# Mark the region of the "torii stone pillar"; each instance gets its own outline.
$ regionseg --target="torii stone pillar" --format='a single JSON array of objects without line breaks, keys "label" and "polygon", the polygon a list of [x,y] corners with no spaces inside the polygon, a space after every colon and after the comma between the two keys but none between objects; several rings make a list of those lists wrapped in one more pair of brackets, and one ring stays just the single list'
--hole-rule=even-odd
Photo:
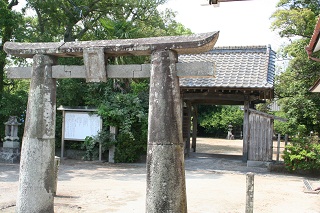
[{"label": "torii stone pillar", "polygon": [[152,53],[152,65],[150,81],[149,114],[147,164],[147,190],[146,213],[164,212],[183,213],[187,212],[187,207],[184,164],[184,148],[182,136],[182,108],[180,96],[179,80],[177,76],[176,66],[177,56],[176,52],[168,50],[160,50]]},{"label": "torii stone pillar", "polygon": [[22,147],[20,165],[19,188],[17,203],[17,213],[24,213],[39,212],[54,213],[53,199],[54,173],[55,132],[56,118],[56,80],[52,78],[52,66],[55,62],[55,58],[45,55],[34,55],[33,60],[33,68],[29,94],[25,126],[25,130],[22,142]]}]

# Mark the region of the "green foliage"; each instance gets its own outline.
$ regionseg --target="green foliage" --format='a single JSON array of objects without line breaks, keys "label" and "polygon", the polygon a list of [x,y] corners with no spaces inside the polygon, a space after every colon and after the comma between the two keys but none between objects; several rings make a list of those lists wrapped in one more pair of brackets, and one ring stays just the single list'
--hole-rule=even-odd
[{"label": "green foliage", "polygon": [[104,129],[98,133],[98,135],[93,137],[87,136],[81,146],[81,148],[85,150],[86,152],[83,158],[85,160],[94,160],[98,159],[99,155],[99,145],[101,144],[102,153],[103,153],[109,149],[111,147],[116,144],[116,140],[112,139],[111,135],[109,131]]},{"label": "green foliage", "polygon": [[[293,40],[290,44],[280,50],[280,54],[291,59],[287,69],[276,80],[275,91],[276,95],[279,99],[278,103],[282,111],[275,115],[288,118],[288,122],[282,123],[275,121],[275,130],[280,133],[293,135],[297,137],[293,139],[293,143],[287,146],[283,156],[288,170],[293,171],[297,170],[316,171],[320,169],[320,157],[319,153],[320,149],[318,138],[314,137],[306,137],[311,131],[316,132],[320,132],[320,127],[319,123],[320,117],[320,97],[318,94],[310,93],[309,89],[320,75],[320,63],[309,60],[304,48],[309,44],[320,10],[319,0],[280,0],[278,4],[278,9],[272,16],[273,20],[272,29],[278,31],[280,36],[289,38]],[[319,57],[319,54],[315,54],[314,57]]]},{"label": "green foliage", "polygon": [[[103,102],[100,106],[98,112],[104,120],[104,126],[114,126],[119,128],[119,132],[117,137],[115,157],[115,162],[132,162],[138,159],[140,155],[145,154],[146,150],[147,142],[148,104],[147,100],[139,98],[139,94],[130,93],[112,92],[107,90]],[[141,91],[145,92],[147,88]]]},{"label": "green foliage", "polygon": [[[111,1],[103,0],[99,1],[93,0],[48,0],[44,1],[38,0],[27,0],[27,4],[20,15],[9,9],[7,1],[0,0],[0,33],[9,32],[3,41],[8,41],[14,33],[18,41],[27,42],[75,41],[113,39],[122,39],[173,35],[190,34],[191,31],[175,21],[175,13],[170,10],[159,12],[156,8],[167,0],[127,0]],[[57,106],[99,106],[99,112],[104,120],[103,128],[107,128],[111,125],[119,127],[119,134],[116,142],[116,162],[132,162],[146,152],[147,130],[148,90],[149,81],[138,79],[110,79],[105,83],[96,83],[88,84],[82,79],[59,79],[57,83]],[[0,103],[0,116],[15,113],[24,114],[26,106],[27,88],[21,92],[9,90],[5,97]],[[107,64],[133,64],[150,63],[150,57],[137,56],[133,57],[108,57]],[[84,147],[88,150],[87,159],[91,159],[96,155],[94,151],[100,138],[87,138]],[[58,65],[83,65],[82,58],[59,58]],[[61,113],[57,112],[56,131],[57,145],[58,147],[61,136],[62,117]],[[25,12],[28,8],[35,12],[35,17],[26,17]],[[10,59],[19,66],[27,62],[14,58]],[[0,62],[5,61],[6,56],[0,47]],[[0,79],[0,83],[7,82],[7,79]]]},{"label": "green foliage", "polygon": [[294,57],[290,62],[289,66],[285,72],[283,73],[276,79],[275,92],[279,99],[278,103],[285,114],[284,116],[289,119],[287,126],[287,133],[293,135],[297,134],[298,126],[305,126],[308,131],[314,131],[319,132],[320,107],[320,97],[318,94],[310,93],[308,90],[319,75],[320,64],[308,60],[306,53],[300,49],[307,43],[305,41],[301,41],[295,43],[285,49]]},{"label": "green foliage", "polygon": [[[4,43],[8,41],[14,36],[19,38],[19,29],[23,24],[23,22],[21,14],[12,10],[13,6],[17,5],[19,1],[14,1],[0,0],[0,41],[1,39],[0,46],[0,122],[1,120],[0,127],[0,142],[4,135],[4,125],[2,121],[4,121],[11,115],[15,115],[19,116],[25,112],[21,111],[17,114],[9,114],[14,112],[17,107],[11,111],[9,103],[5,102],[8,100],[13,99],[17,96],[15,94],[11,95],[9,90],[8,94],[8,88],[5,92],[5,86],[12,85],[6,81],[5,74],[5,68],[8,63],[7,56],[3,49]],[[22,100],[17,103],[23,102]],[[1,109],[5,107],[7,109]]]},{"label": "green foliage", "polygon": [[318,138],[319,137],[297,137],[299,138],[294,138],[292,144],[286,146],[285,149],[283,157],[285,164],[286,168],[290,171],[302,171],[317,172],[317,174],[320,170],[320,144]]},{"label": "green foliage", "polygon": [[199,110],[200,113],[199,118],[199,124],[206,129],[207,133],[217,134],[219,133],[226,134],[228,131],[228,126],[230,123],[233,127],[233,129],[240,129],[243,123],[243,116],[244,116],[243,112],[240,108],[239,106],[202,106]]},{"label": "green foliage", "polygon": [[97,144],[93,138],[94,137],[87,136],[84,141],[81,148],[86,150],[85,156],[83,158],[86,160],[92,160],[98,156],[99,152],[98,150],[97,152],[97,149],[96,144]]},{"label": "green foliage", "polygon": [[83,40],[125,38],[147,37],[151,35],[157,36],[158,31],[160,36],[165,33],[170,34],[178,31],[174,28],[178,26],[180,32],[183,27],[178,23],[174,21],[174,13],[170,10],[171,15],[162,15],[158,12],[157,7],[165,2],[165,0],[125,0],[111,1],[103,0],[99,1],[93,0],[84,0],[86,1],[75,0],[71,1],[67,0],[52,0],[48,1],[28,0],[27,8],[35,10],[37,15],[35,19],[28,17],[28,33],[32,39],[37,39],[40,41],[58,41],[62,39],[65,41]]},{"label": "green foliage", "polygon": [[274,20],[271,26],[272,29],[278,31],[281,37],[289,37],[287,38],[298,36],[308,38],[312,35],[319,11],[319,4],[318,0],[280,0],[277,6],[279,8],[273,13],[272,17]]},{"label": "green foliage", "polygon": [[84,106],[85,104],[85,100],[84,100],[87,90],[87,85],[84,79],[63,79],[58,81],[57,82],[57,105],[60,106],[60,105],[67,106]]},{"label": "green foliage", "polygon": [[115,162],[134,162],[138,160],[142,155],[146,155],[147,145],[147,122],[142,123],[144,124],[139,125],[138,123],[137,128],[138,129],[132,129],[134,137],[131,136],[131,134],[120,132],[118,136],[118,143],[116,144],[115,157]]},{"label": "green foliage", "polygon": [[319,123],[320,117],[320,97],[318,94],[310,93],[309,89],[320,75],[320,63],[309,60],[304,47],[308,46],[311,36],[312,36],[315,24],[320,11],[320,6],[318,1],[314,0],[281,0],[278,4],[278,10],[272,16],[274,20],[272,25],[272,29],[277,30],[281,36],[291,38],[295,40],[279,51],[283,56],[291,59],[286,71],[276,78],[275,93],[279,99],[278,103],[283,113],[281,117],[289,118],[288,123],[281,123],[275,122],[276,131],[293,135],[301,134],[303,135],[311,131],[320,132],[320,127]]},{"label": "green foliage", "polygon": [[[19,131],[18,133],[21,140],[22,137],[24,124],[26,113],[27,103],[28,99],[28,95],[29,81],[28,81],[22,80],[24,81],[15,81],[11,82],[11,85],[6,87],[2,96],[2,98],[0,101],[0,118],[4,118],[3,119],[0,126],[0,135],[4,137],[4,124],[3,124],[9,117],[10,116],[17,116],[18,118],[18,122],[22,123],[23,124],[19,126]],[[2,137],[0,139],[1,140],[4,138]]]}]

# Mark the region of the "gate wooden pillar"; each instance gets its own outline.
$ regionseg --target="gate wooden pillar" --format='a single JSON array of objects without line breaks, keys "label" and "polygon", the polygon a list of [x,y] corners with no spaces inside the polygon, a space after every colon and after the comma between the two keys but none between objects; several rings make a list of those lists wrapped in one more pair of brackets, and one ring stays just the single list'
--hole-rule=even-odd
[{"label": "gate wooden pillar", "polygon": [[191,110],[192,106],[190,101],[183,102],[183,99],[182,102],[183,104],[184,102],[186,106],[183,105],[183,116],[182,118],[183,122],[182,128],[183,136],[183,140],[184,146],[185,144],[184,151],[185,157],[189,157],[190,152],[190,148],[191,128]]},{"label": "gate wooden pillar", "polygon": [[17,212],[21,213],[28,212],[43,212],[54,213],[54,208],[53,204],[54,170],[55,135],[56,115],[56,80],[52,78],[52,66],[55,62],[55,58],[45,55],[34,55],[33,60],[33,67],[27,109],[24,135],[22,141],[22,149],[20,165],[19,188],[17,203]]},{"label": "gate wooden pillar", "polygon": [[194,106],[193,104],[192,117],[193,117],[192,120],[193,127],[192,132],[192,151],[195,152],[196,152],[196,148],[197,132],[198,118],[198,114],[197,110],[198,106],[195,104]]},{"label": "gate wooden pillar", "polygon": [[250,134],[249,136],[250,132],[249,113],[249,104],[250,106],[249,97],[247,96],[244,98],[246,99],[244,102],[244,113],[243,130],[243,156],[242,160],[243,162],[247,162],[248,158],[248,152],[249,146],[250,140],[249,142]]},{"label": "gate wooden pillar", "polygon": [[168,50],[159,50],[152,53],[152,65],[150,81],[149,116],[147,161],[147,189],[146,212],[150,213],[157,212],[177,212],[182,213],[187,211],[184,163],[184,146],[182,136],[182,114],[179,83],[175,64],[177,60],[177,56],[176,52]]}]

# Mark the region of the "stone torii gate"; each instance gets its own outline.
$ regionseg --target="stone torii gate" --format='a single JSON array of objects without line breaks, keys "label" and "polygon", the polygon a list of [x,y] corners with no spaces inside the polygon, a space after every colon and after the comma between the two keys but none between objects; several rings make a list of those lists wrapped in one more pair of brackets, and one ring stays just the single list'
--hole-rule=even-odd
[{"label": "stone torii gate", "polygon": [[[33,58],[33,68],[10,68],[7,75],[11,78],[31,78],[30,88],[20,164],[19,188],[17,202],[17,212],[54,212],[54,200],[52,192],[54,185],[54,153],[56,114],[56,78],[86,78],[88,82],[96,82],[105,81],[108,77],[119,78],[150,77],[150,95],[149,102],[147,168],[146,212],[187,212],[184,161],[184,146],[182,138],[182,108],[178,75],[186,77],[191,76],[213,76],[212,64],[177,64],[177,54],[191,54],[205,52],[212,49],[218,38],[218,32],[214,32],[185,36],[178,36],[117,40],[70,42],[36,43],[24,43],[8,42],[4,44],[4,49],[7,53],[18,57]],[[106,65],[106,57],[123,56],[124,55],[151,55],[151,72],[150,65],[130,65],[116,66]],[[84,66],[58,66],[57,57],[84,57]],[[202,69],[206,73],[200,73]]]}]

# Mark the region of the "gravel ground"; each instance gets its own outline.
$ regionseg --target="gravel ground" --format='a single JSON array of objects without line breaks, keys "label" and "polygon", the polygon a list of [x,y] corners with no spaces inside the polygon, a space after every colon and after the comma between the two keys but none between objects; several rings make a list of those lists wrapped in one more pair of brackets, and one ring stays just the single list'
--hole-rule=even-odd
[{"label": "gravel ground", "polygon": [[[193,153],[185,160],[188,213],[233,212],[245,212],[246,172],[255,172],[254,201],[254,212],[263,212],[267,213],[274,212],[307,213],[320,212],[320,195],[304,193],[304,187],[303,180],[307,178],[314,187],[320,186],[319,178],[306,177],[281,173],[270,173],[266,168],[248,167],[241,161],[242,141],[238,140],[227,141],[229,140],[198,138],[197,153]],[[57,195],[55,199],[55,212],[67,213],[72,212],[119,212],[124,213],[145,212],[146,172],[146,167],[145,163],[133,164],[113,164],[97,162],[69,160],[62,161],[60,168]],[[15,212],[15,206],[18,184],[18,176],[19,164],[0,164],[0,212]]]}]

